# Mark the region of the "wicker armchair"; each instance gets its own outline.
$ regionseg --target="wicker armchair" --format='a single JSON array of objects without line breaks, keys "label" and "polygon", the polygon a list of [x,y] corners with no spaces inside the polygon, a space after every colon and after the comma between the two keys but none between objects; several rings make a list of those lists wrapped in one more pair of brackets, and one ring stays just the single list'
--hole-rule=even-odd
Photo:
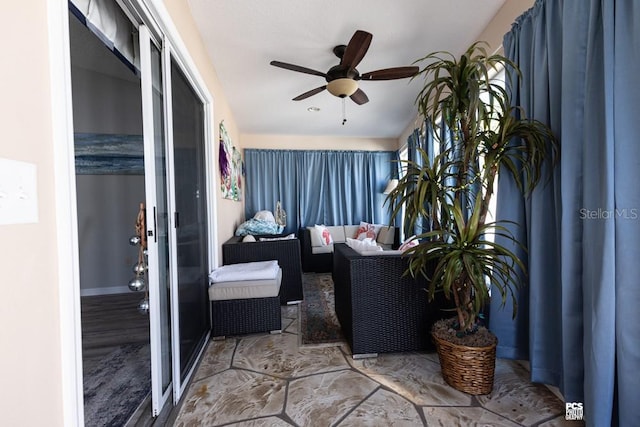
[{"label": "wicker armchair", "polygon": [[300,248],[298,239],[270,241],[242,242],[242,237],[234,236],[222,245],[223,259],[224,265],[248,262],[273,260],[277,260],[283,274],[280,291],[280,303],[284,305],[291,302],[301,301],[303,299],[302,282],[302,274],[300,256]]},{"label": "wicker armchair", "polygon": [[350,346],[354,357],[379,353],[430,350],[434,348],[430,335],[430,328],[435,321],[449,315],[440,309],[450,305],[443,299],[428,303],[424,281],[411,278],[403,275],[407,267],[407,260],[398,255],[374,255],[362,256],[345,244],[335,244],[334,248],[333,275],[336,313],[346,339]]},{"label": "wicker armchair", "polygon": [[300,229],[298,234],[302,251],[302,270],[305,272],[332,272],[333,253],[312,254],[312,249],[310,230],[305,227]]}]

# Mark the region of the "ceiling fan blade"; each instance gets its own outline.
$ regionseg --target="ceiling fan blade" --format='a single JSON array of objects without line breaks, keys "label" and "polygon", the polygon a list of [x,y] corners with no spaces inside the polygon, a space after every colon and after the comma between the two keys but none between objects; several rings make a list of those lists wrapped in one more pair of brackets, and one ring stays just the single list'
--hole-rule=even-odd
[{"label": "ceiling fan blade", "polygon": [[360,105],[367,103],[369,100],[365,92],[360,89],[359,89],[349,97],[357,104]]},{"label": "ceiling fan blade", "polygon": [[419,71],[419,67],[415,66],[407,66],[403,67],[399,67],[383,69],[365,73],[361,75],[360,80],[387,80],[400,79],[412,77],[416,75]]},{"label": "ceiling fan blade", "polygon": [[343,54],[341,61],[341,65],[350,67],[351,68],[356,68],[365,55],[372,41],[372,34],[361,30],[357,30],[352,37]]},{"label": "ceiling fan blade", "polygon": [[311,69],[304,67],[292,64],[290,64],[278,61],[271,61],[270,64],[271,65],[289,70],[295,71],[308,74],[315,75],[326,78],[326,74],[322,72]]},{"label": "ceiling fan blade", "polygon": [[292,99],[292,100],[297,101],[305,99],[321,92],[326,89],[326,85],[322,86],[306,92]]}]

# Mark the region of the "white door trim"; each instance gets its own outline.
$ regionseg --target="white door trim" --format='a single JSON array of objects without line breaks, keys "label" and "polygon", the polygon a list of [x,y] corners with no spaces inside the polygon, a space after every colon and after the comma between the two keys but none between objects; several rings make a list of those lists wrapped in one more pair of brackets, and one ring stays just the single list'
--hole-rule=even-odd
[{"label": "white door trim", "polygon": [[82,370],[82,360],[78,239],[76,200],[74,147],[73,138],[73,116],[71,86],[71,69],[68,13],[68,3],[54,0],[47,0],[48,11],[50,76],[52,121],[52,138],[54,162],[58,269],[58,286],[59,294],[62,404],[63,422],[65,426],[84,426]]}]

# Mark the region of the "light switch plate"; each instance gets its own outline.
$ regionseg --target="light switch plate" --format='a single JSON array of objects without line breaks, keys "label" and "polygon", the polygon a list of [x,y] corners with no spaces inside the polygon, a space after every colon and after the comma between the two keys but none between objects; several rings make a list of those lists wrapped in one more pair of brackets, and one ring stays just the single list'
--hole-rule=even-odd
[{"label": "light switch plate", "polygon": [[37,173],[37,169],[35,164],[0,158],[0,225],[34,223],[38,223]]}]

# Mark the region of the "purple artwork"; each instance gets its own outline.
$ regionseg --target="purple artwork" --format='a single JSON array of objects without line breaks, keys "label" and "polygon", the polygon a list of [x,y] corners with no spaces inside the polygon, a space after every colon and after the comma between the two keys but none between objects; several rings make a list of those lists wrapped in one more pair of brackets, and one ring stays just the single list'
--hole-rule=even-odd
[{"label": "purple artwork", "polygon": [[242,178],[244,166],[240,152],[233,146],[224,126],[222,121],[219,128],[220,135],[219,148],[219,164],[221,176],[221,191],[224,198],[230,199],[238,201],[241,200],[242,190]]}]

